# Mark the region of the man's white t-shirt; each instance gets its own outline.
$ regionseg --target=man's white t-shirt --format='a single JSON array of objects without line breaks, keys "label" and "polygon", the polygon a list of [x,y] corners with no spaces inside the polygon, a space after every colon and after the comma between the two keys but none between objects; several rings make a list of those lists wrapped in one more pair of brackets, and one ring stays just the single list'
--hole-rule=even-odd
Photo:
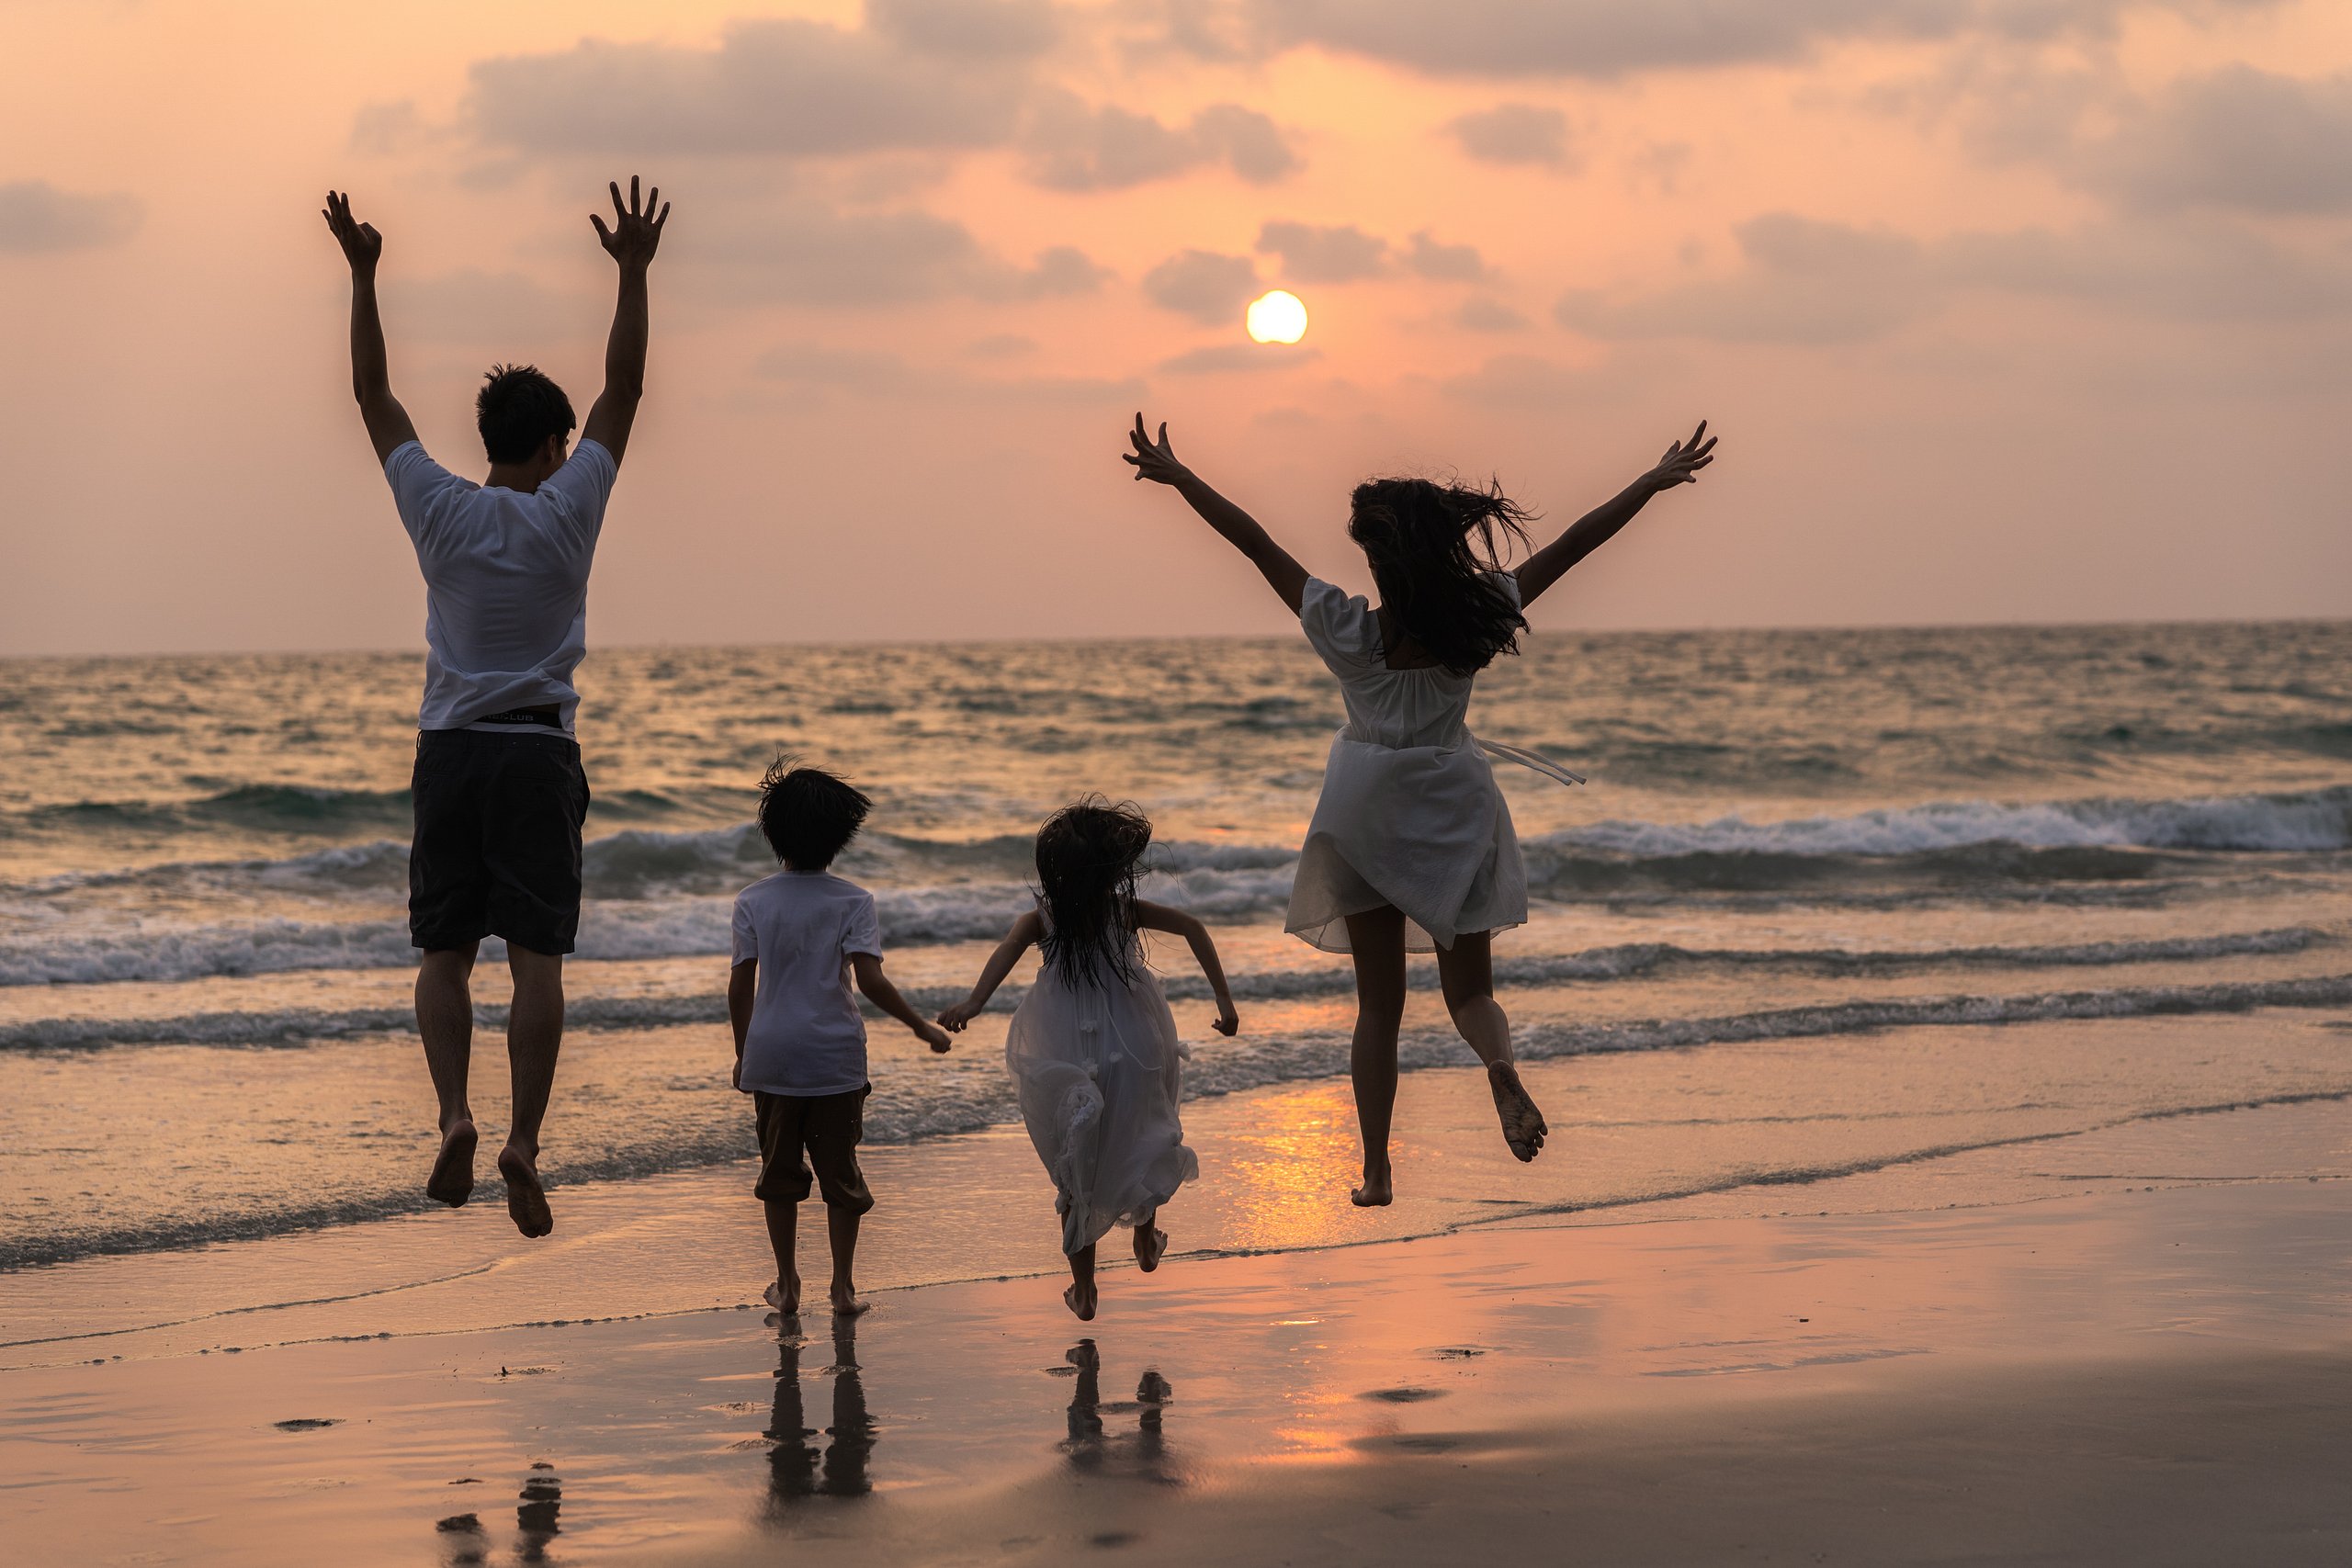
[{"label": "man's white t-shirt", "polygon": [[[601,444],[583,438],[565,463],[532,493],[481,485],[449,473],[411,440],[386,458],[385,470],[427,585],[427,672],[418,726],[428,730],[472,728],[484,716],[524,707],[558,706],[560,733],[571,734],[578,698],[571,679],[584,651],[586,595],[594,553],[617,469],[615,458]],[[507,733],[540,726],[480,726]]]},{"label": "man's white t-shirt", "polygon": [[856,1091],[868,1084],[865,1026],[851,990],[850,954],[883,955],[877,917],[871,894],[830,873],[784,870],[749,886],[738,897],[733,912],[732,963],[757,960],[754,1000],[742,1058],[741,1089],[809,1097]]}]

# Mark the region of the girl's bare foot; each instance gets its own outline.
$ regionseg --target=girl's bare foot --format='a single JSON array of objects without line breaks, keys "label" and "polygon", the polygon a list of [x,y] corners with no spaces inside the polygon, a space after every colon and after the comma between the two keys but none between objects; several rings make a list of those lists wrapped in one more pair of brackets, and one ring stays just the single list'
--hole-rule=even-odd
[{"label": "girl's bare foot", "polygon": [[838,1318],[858,1316],[870,1310],[871,1303],[856,1296],[853,1283],[836,1280],[830,1289],[829,1297],[833,1314]]},{"label": "girl's bare foot", "polygon": [[470,1120],[461,1118],[444,1130],[443,1142],[425,1187],[428,1197],[455,1208],[467,1202],[474,1187],[473,1163],[478,1139],[477,1128]]},{"label": "girl's bare foot", "polygon": [[523,1236],[534,1238],[548,1235],[553,1227],[552,1214],[531,1157],[510,1143],[500,1154],[497,1166],[505,1183],[509,1213]]},{"label": "girl's bare foot", "polygon": [[763,1300],[781,1314],[790,1315],[798,1313],[801,1282],[797,1273],[778,1279],[769,1285],[763,1294]]},{"label": "girl's bare foot", "polygon": [[1168,1237],[1165,1232],[1148,1224],[1136,1226],[1134,1236],[1134,1253],[1140,1269],[1145,1273],[1155,1272],[1166,1252]]},{"label": "girl's bare foot", "polygon": [[1385,1165],[1376,1171],[1367,1166],[1363,1184],[1350,1190],[1351,1202],[1359,1207],[1389,1206],[1393,1201],[1393,1179],[1390,1170]]},{"label": "girl's bare foot", "polygon": [[1083,1286],[1075,1283],[1065,1289],[1064,1299],[1070,1311],[1081,1321],[1091,1321],[1096,1314],[1098,1301],[1096,1288],[1090,1283]]},{"label": "girl's bare foot", "polygon": [[1506,1142],[1516,1159],[1529,1163],[1542,1151],[1548,1130],[1541,1112],[1524,1089],[1514,1064],[1500,1061],[1489,1065],[1490,1087]]}]

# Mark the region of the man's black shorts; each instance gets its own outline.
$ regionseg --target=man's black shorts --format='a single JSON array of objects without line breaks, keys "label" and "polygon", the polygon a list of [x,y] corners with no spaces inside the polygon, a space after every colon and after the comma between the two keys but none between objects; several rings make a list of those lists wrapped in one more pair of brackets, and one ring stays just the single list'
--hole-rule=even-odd
[{"label": "man's black shorts", "polygon": [[574,951],[582,896],[582,833],[590,795],[576,741],[547,733],[429,729],[420,733],[412,786],[415,827],[410,863],[410,925],[413,946],[428,950],[462,949],[491,934],[532,952],[557,956]]}]

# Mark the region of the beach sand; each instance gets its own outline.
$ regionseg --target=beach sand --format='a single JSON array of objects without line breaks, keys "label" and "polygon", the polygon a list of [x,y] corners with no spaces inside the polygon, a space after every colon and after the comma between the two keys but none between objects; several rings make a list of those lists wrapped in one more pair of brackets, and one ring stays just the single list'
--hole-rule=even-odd
[{"label": "beach sand", "polygon": [[[11,1560],[31,1562],[1417,1562],[1489,1552],[1541,1562],[2336,1562],[2352,1556],[2352,1191],[2341,1176],[2352,1111],[2341,1099],[2156,1121],[2063,1139],[1866,1168],[1829,1180],[1552,1214],[1502,1203],[1481,1224],[1466,1193],[1514,1179],[1475,1118],[1475,1073],[1415,1074],[1426,1129],[1401,1174],[1454,1195],[1432,1215],[1445,1234],[1393,1240],[1330,1192],[1297,1192],[1298,1213],[1332,1213],[1322,1247],[1302,1227],[1267,1236],[1290,1250],[1176,1256],[1157,1277],[1107,1270],[1100,1319],[1077,1325],[1049,1273],[876,1290],[876,1311],[845,1328],[821,1310],[770,1323],[741,1272],[710,1283],[725,1305],[594,1320],[475,1327],[462,1285],[503,1306],[532,1267],[469,1272],[393,1311],[363,1298],[38,1346],[17,1329],[72,1291],[130,1324],[168,1318],[135,1284],[164,1278],[153,1258],[99,1259],[11,1280],[0,1401],[0,1492]],[[876,1235],[978,1226],[984,1257],[1053,1263],[1044,1194],[947,1206],[880,1179]],[[629,1242],[653,1182],[582,1189],[569,1198],[575,1272],[675,1248],[677,1222]],[[1197,1144],[1225,1169],[1268,1127],[1315,1128],[1328,1086],[1205,1101],[1188,1111]],[[248,1271],[311,1247],[341,1259],[486,1219],[470,1212],[180,1255],[178,1270]],[[729,1235],[723,1261],[748,1272],[757,1220],[734,1169],[728,1194],[677,1191]],[[968,1141],[927,1180],[966,1184],[1029,1157],[1013,1135]],[[1240,1225],[1207,1194],[1170,1213],[1180,1247]]]}]

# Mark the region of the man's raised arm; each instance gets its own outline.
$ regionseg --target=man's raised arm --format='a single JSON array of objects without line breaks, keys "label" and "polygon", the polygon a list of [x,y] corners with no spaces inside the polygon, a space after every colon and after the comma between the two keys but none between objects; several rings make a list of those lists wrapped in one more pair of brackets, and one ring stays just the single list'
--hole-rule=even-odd
[{"label": "man's raised arm", "polygon": [[658,186],[650,190],[640,207],[638,177],[633,175],[626,205],[616,182],[609,186],[616,216],[610,230],[597,214],[590,216],[603,246],[619,265],[618,296],[607,345],[605,385],[590,412],[581,435],[604,446],[617,464],[623,457],[642,393],[650,329],[648,274],[670,209],[660,203]]},{"label": "man's raised arm", "polygon": [[376,274],[383,243],[375,226],[354,220],[347,194],[329,191],[323,214],[351,268],[353,288],[350,330],[354,391],[379,465],[399,446],[416,438],[413,423],[390,389],[387,354],[376,295]]}]

